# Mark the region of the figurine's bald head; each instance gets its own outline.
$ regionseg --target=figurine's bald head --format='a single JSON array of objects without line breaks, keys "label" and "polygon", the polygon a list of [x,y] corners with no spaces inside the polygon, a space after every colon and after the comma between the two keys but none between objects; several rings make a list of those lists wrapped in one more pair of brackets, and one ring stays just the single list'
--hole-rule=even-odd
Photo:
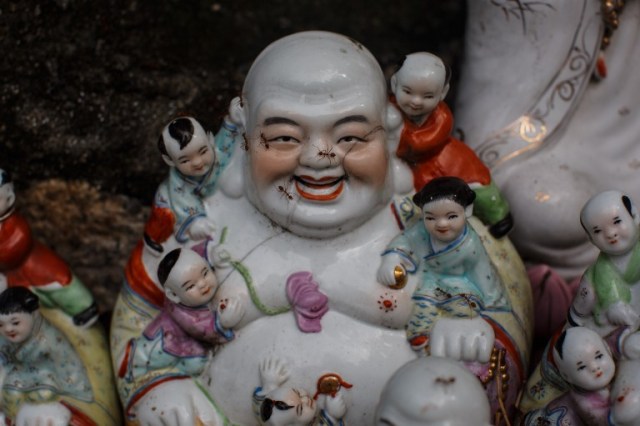
[{"label": "figurine's bald head", "polygon": [[325,32],[305,32],[291,35],[271,44],[256,59],[246,78],[241,102],[231,102],[230,115],[244,127],[246,158],[243,169],[244,192],[253,205],[277,224],[298,235],[316,238],[332,237],[355,229],[389,204],[394,188],[394,181],[390,167],[389,130],[400,124],[399,116],[388,100],[384,76],[375,58],[360,44],[344,36]]},{"label": "figurine's bald head", "polygon": [[638,225],[640,218],[635,206],[627,195],[617,190],[609,190],[595,195],[585,204],[580,215],[580,220],[592,243],[602,251],[611,255],[620,255],[628,253],[633,248],[640,238],[640,232]]},{"label": "figurine's bald head", "polygon": [[298,33],[285,37],[269,45],[255,60],[245,80],[242,99],[245,113],[246,127],[250,130],[255,124],[255,113],[263,102],[275,96],[286,96],[299,100],[301,104],[319,104],[329,102],[335,103],[337,108],[343,102],[372,102],[380,109],[380,113],[384,115],[387,97],[385,78],[376,60],[370,52],[358,42],[344,36],[327,32],[314,31]]},{"label": "figurine's bald head", "polygon": [[447,83],[447,70],[442,60],[436,55],[426,52],[416,52],[406,56],[400,67],[396,73],[397,76],[410,77],[423,77],[432,78],[440,81],[443,86]]},{"label": "figurine's bald head", "polygon": [[390,84],[391,90],[395,96],[397,104],[405,114],[418,124],[422,124],[438,105],[447,95],[449,88],[447,69],[440,58],[428,52],[418,52],[407,55],[397,72],[391,77]]}]

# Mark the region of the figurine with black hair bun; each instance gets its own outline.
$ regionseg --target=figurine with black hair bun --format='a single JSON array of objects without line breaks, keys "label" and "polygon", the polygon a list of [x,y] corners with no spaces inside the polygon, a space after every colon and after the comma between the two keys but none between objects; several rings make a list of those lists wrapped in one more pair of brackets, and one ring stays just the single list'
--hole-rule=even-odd
[{"label": "figurine with black hair bun", "polygon": [[140,337],[131,340],[120,363],[118,375],[127,382],[136,384],[146,389],[141,392],[151,389],[156,381],[164,381],[196,376],[201,373],[215,347],[233,340],[235,336],[232,329],[240,322],[244,313],[244,306],[236,299],[227,299],[212,307],[212,301],[218,288],[218,282],[213,267],[195,251],[188,249],[176,248],[163,257],[158,267],[157,275],[166,297],[163,309],[145,329]]},{"label": "figurine with black hair bun", "polygon": [[119,416],[98,402],[91,381],[91,376],[75,348],[65,335],[40,314],[38,296],[23,287],[11,287],[0,293],[0,360],[5,373],[2,385],[2,411],[12,424],[25,425],[62,425],[117,424]]},{"label": "figurine with black hair bun", "polygon": [[524,421],[525,426],[536,426],[542,424],[582,424],[588,426],[605,426],[610,424],[608,420],[612,402],[610,387],[616,371],[616,364],[607,343],[594,331],[586,327],[571,327],[561,332],[553,342],[553,346],[549,349],[552,353],[552,358],[560,375],[570,389],[563,395],[558,397],[541,409],[529,412]]},{"label": "figurine with black hair bun", "polygon": [[496,238],[504,237],[513,227],[513,221],[507,201],[502,195],[492,179],[489,169],[467,145],[450,135],[454,124],[452,114],[444,100],[449,90],[449,72],[440,58],[428,52],[416,52],[406,56],[396,72],[390,79],[390,87],[393,94],[391,101],[403,112],[404,124],[396,154],[408,164],[412,170],[415,190],[418,191],[433,178],[444,176],[457,176],[469,184],[477,194],[476,209],[475,215],[488,226],[491,234]]},{"label": "figurine with black hair bun", "polygon": [[422,209],[423,219],[397,237],[388,245],[378,272],[379,281],[388,286],[396,286],[397,268],[401,268],[402,274],[419,272],[421,279],[413,295],[413,310],[407,325],[407,337],[414,350],[429,353],[429,337],[431,329],[440,316],[473,318],[486,309],[510,310],[510,305],[501,282],[477,234],[467,223],[467,217],[471,216],[475,194],[464,181],[455,177],[443,177],[432,180],[413,196],[414,203]]},{"label": "figurine with black hair bun", "polygon": [[[580,213],[580,222],[591,242],[601,251],[596,261],[584,272],[568,313],[566,327],[585,327],[591,329],[604,339],[616,360],[629,360],[637,366],[634,374],[640,374],[639,361],[640,357],[640,296],[638,283],[640,283],[640,216],[634,203],[629,196],[619,190],[607,190],[594,195],[584,205]],[[557,376],[563,374],[558,365],[544,357],[529,379],[522,403],[523,412],[533,412],[547,405],[555,398],[560,398],[566,391],[562,381],[558,381]],[[621,407],[629,407],[630,401],[640,400],[640,393],[637,388],[630,386],[621,393],[626,397],[615,403]],[[553,338],[546,351],[551,352],[555,346]]]},{"label": "figurine with black hair bun", "polygon": [[[516,393],[503,391],[508,388],[517,389],[524,378],[518,353],[509,351],[512,337],[504,333],[491,317],[512,313],[512,307],[504,284],[491,261],[479,236],[467,220],[472,214],[475,193],[461,178],[447,176],[433,179],[414,195],[413,202],[422,209],[422,219],[392,240],[383,253],[377,276],[379,282],[394,289],[402,288],[409,274],[416,275],[418,281],[412,296],[413,307],[405,328],[410,347],[420,356],[443,356],[454,347],[460,360],[476,359],[471,370],[486,384],[497,378],[496,365],[503,365],[503,370],[512,372],[498,379],[498,385],[486,385],[494,413],[501,412],[501,416],[512,416],[503,409],[515,401]],[[457,335],[461,331],[458,323],[461,319],[474,321],[480,331],[472,338],[460,338],[453,347],[444,343],[445,336]]]},{"label": "figurine with black hair bun", "polygon": [[640,314],[638,301],[632,297],[632,286],[640,281],[640,217],[636,208],[629,197],[621,192],[612,190],[599,193],[590,199],[581,210],[580,221],[591,242],[601,251],[595,263],[589,267],[582,277],[578,291],[570,310],[570,319],[574,325],[585,325],[595,328],[628,326],[635,330],[640,326]]},{"label": "figurine with black hair bun", "polygon": [[203,200],[216,191],[220,175],[231,159],[238,128],[226,117],[220,130],[215,136],[193,117],[185,116],[174,119],[165,126],[158,140],[157,144],[163,160],[170,168],[168,177],[159,186],[155,196],[151,214],[145,227],[145,241],[149,247],[157,253],[162,253],[162,245],[172,234],[180,244],[190,241],[199,241],[210,237],[215,231],[215,224],[207,217]]}]

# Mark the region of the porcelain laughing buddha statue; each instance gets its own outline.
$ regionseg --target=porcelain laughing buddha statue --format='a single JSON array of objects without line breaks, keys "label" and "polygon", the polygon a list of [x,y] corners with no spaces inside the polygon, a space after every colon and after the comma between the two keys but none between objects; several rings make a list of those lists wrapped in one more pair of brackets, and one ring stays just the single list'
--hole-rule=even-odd
[{"label": "porcelain laughing buddha statue", "polygon": [[[172,425],[211,424],[222,424],[225,420],[244,425],[257,424],[252,408],[251,392],[260,384],[258,366],[264,358],[280,359],[287,367],[291,388],[316,390],[316,396],[335,395],[345,382],[354,386],[343,393],[347,411],[345,421],[354,424],[371,424],[381,389],[395,370],[415,357],[405,339],[404,325],[409,317],[415,281],[410,279],[405,289],[391,290],[376,281],[376,268],[385,246],[409,222],[420,218],[410,200],[413,190],[410,170],[394,154],[401,122],[400,113],[389,103],[384,76],[375,58],[361,44],[346,37],[326,32],[309,32],[290,35],[270,45],[257,58],[247,75],[241,99],[232,100],[229,117],[240,126],[245,140],[235,144],[234,155],[220,177],[220,189],[206,200],[209,218],[217,224],[229,257],[228,268],[216,268],[221,284],[214,301],[239,298],[246,308],[235,338],[219,350],[200,379],[164,380],[160,373],[155,381],[120,392],[131,420],[154,424],[162,420]],[[122,340],[140,332],[157,311],[132,289],[124,290],[114,313],[112,344],[115,360],[123,350]],[[508,330],[525,363],[528,355],[530,301],[524,268],[498,267],[507,276],[509,291],[526,294],[504,318],[494,319]],[[313,320],[320,322],[312,331],[300,329],[295,313],[300,311],[295,298],[287,298],[287,281],[299,275],[308,276],[309,289],[327,297],[305,298],[322,302],[320,306],[305,306],[305,311],[322,313]],[[448,355],[475,362],[480,343],[465,344],[465,337],[478,330],[459,322],[447,330],[447,318],[441,320],[447,331],[442,333]],[[157,261],[150,257],[142,259],[148,272],[157,268]],[[495,250],[503,250],[508,241],[492,241]],[[519,265],[514,250],[503,254]],[[491,239],[483,228],[482,236]]]}]

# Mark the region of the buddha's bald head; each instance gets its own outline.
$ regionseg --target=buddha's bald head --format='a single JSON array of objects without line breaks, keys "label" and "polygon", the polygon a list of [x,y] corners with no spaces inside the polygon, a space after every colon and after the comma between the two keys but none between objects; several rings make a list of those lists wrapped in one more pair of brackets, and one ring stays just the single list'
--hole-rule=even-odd
[{"label": "buddha's bald head", "polygon": [[256,59],[246,78],[241,102],[232,102],[231,113],[244,127],[246,159],[243,171],[244,192],[254,205],[277,224],[301,236],[317,238],[334,237],[356,228],[387,206],[394,189],[388,140],[389,129],[396,130],[392,119],[394,110],[388,101],[384,76],[375,58],[360,44],[346,37],[326,32],[306,32],[288,36],[268,46]]},{"label": "buddha's bald head", "polygon": [[265,101],[275,96],[295,99],[302,104],[311,105],[329,102],[336,102],[336,107],[340,107],[341,102],[372,102],[380,108],[380,113],[384,114],[387,96],[384,76],[377,61],[367,49],[357,42],[344,36],[327,32],[314,31],[298,33],[285,37],[269,45],[255,60],[246,78],[242,97],[247,128],[253,128],[256,109]]}]

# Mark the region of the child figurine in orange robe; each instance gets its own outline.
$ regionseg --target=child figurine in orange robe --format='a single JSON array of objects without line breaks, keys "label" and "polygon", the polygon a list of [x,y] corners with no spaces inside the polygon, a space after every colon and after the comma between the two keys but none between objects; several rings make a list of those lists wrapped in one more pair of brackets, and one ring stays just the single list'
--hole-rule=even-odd
[{"label": "child figurine in orange robe", "polygon": [[442,60],[436,56],[425,52],[418,52],[407,56],[398,70],[391,78],[392,102],[398,106],[403,113],[404,125],[396,155],[408,163],[413,173],[415,190],[419,190],[433,178],[444,176],[455,176],[461,178],[476,192],[475,215],[486,224],[494,237],[499,238],[507,234],[512,227],[513,223],[508,204],[492,180],[489,170],[469,147],[459,140],[451,136],[453,121],[452,113],[443,101],[449,89],[448,76]]},{"label": "child figurine in orange robe", "polygon": [[38,295],[43,305],[60,309],[72,318],[74,323],[79,326],[89,326],[98,319],[98,309],[91,293],[72,273],[66,262],[50,249],[34,239],[27,221],[15,209],[15,194],[12,180],[8,172],[0,169],[0,273],[5,274],[8,287],[27,287]]}]

